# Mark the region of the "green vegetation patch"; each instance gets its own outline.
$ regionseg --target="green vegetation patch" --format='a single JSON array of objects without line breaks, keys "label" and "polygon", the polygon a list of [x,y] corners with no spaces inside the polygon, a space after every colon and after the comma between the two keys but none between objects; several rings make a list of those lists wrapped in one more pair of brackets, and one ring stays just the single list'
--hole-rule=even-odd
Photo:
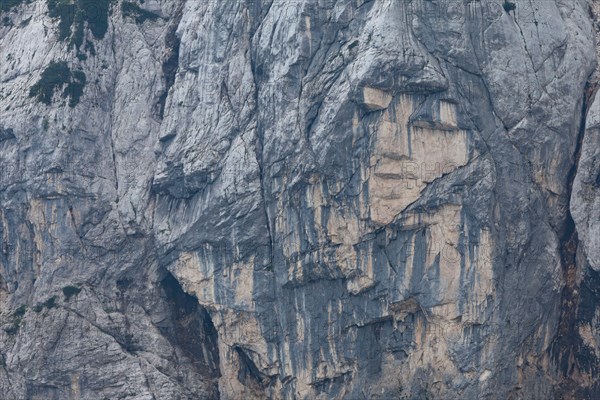
[{"label": "green vegetation patch", "polygon": [[12,313],[11,318],[12,316],[12,321],[9,326],[4,328],[5,332],[10,335],[15,335],[18,331],[21,325],[23,317],[27,311],[27,305],[21,305]]},{"label": "green vegetation patch", "polygon": [[152,12],[145,10],[141,8],[135,3],[128,1],[124,1],[122,4],[122,12],[124,17],[130,17],[134,19],[137,24],[143,24],[146,20],[154,21],[160,18],[160,16]]},{"label": "green vegetation patch", "polygon": [[59,19],[59,34],[58,36],[60,40],[64,40],[70,36],[71,32],[72,19],[74,6],[67,0],[48,0],[48,5],[49,13],[50,17]]},{"label": "green vegetation patch", "polygon": [[513,2],[506,0],[505,0],[503,4],[504,11],[505,10],[508,14],[511,10],[512,11],[516,10],[516,4]]},{"label": "green vegetation patch", "polygon": [[34,312],[38,313],[44,309],[45,308],[51,309],[52,308],[56,307],[56,296],[53,296],[48,299],[42,303],[38,304],[32,308]]},{"label": "green vegetation patch", "polygon": [[63,87],[62,98],[70,97],[69,106],[74,108],[78,103],[83,93],[86,82],[86,76],[84,72],[80,71],[72,71],[65,61],[53,62],[44,70],[39,81],[30,89],[29,97],[35,97],[41,102],[47,105],[51,104],[55,92]]},{"label": "green vegetation patch", "polygon": [[69,301],[72,296],[75,296],[81,292],[81,288],[80,288],[73,286],[67,286],[62,288],[62,290],[65,297],[66,301]]},{"label": "green vegetation patch", "polygon": [[20,327],[21,323],[21,319],[16,319],[18,320],[13,321],[8,327],[4,328],[4,331],[11,336],[16,334],[18,331]]},{"label": "green vegetation patch", "polygon": [[65,40],[70,39],[70,43],[78,48],[83,43],[85,22],[96,39],[103,39],[108,29],[108,17],[113,0],[47,0],[50,17],[59,19],[59,31],[58,36],[60,40]]},{"label": "green vegetation patch", "polygon": [[18,6],[22,4],[27,4],[31,3],[32,0],[0,0],[0,13],[5,12],[9,12],[13,8]]},{"label": "green vegetation patch", "polygon": [[27,310],[27,306],[25,305],[21,305],[20,307],[16,309],[13,313],[13,317],[18,318],[20,318],[24,316]]}]

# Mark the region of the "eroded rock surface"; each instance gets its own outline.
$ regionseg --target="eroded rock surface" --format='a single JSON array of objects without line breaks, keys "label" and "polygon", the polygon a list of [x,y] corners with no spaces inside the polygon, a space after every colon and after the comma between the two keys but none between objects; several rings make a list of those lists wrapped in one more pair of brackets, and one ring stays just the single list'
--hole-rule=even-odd
[{"label": "eroded rock surface", "polygon": [[3,1],[0,29],[0,307],[0,397],[8,399],[394,399],[495,399],[598,398],[600,357],[600,101],[595,101],[599,4],[582,0],[396,1],[392,0],[88,1]]}]

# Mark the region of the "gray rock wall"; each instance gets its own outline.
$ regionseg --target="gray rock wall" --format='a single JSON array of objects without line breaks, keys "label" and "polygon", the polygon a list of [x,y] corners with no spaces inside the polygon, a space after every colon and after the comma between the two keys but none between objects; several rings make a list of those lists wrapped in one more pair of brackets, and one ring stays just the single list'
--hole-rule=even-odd
[{"label": "gray rock wall", "polygon": [[496,399],[597,398],[600,349],[599,157],[600,103],[595,101],[598,4],[584,1],[326,0],[167,1],[77,0],[70,4],[44,0],[3,2],[0,29],[0,306],[0,397],[10,399],[331,399]]}]

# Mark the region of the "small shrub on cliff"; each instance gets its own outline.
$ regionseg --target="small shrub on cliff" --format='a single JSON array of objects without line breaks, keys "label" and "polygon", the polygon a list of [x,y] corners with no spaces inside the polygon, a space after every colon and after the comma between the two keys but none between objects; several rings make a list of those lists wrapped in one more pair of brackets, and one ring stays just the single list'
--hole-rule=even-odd
[{"label": "small shrub on cliff", "polygon": [[87,22],[92,33],[97,39],[102,39],[108,30],[108,18],[111,4],[113,0],[77,0],[76,2],[83,15],[83,19]]},{"label": "small shrub on cliff", "polygon": [[25,314],[27,310],[27,306],[25,305],[21,305],[20,307],[16,309],[13,313],[13,317],[17,318],[21,318]]},{"label": "small shrub on cliff", "polygon": [[506,0],[505,0],[503,6],[504,10],[508,13],[511,11],[517,10],[516,9],[516,4],[513,2]]},{"label": "small shrub on cliff", "polygon": [[86,82],[86,76],[84,72],[80,71],[73,71],[71,75],[71,80],[63,93],[63,97],[70,96],[69,106],[74,107],[78,104],[83,92]]},{"label": "small shrub on cliff", "polygon": [[74,6],[70,4],[69,0],[48,0],[47,5],[48,3],[49,16],[53,18],[59,18],[59,24],[58,26],[59,30],[59,34],[58,36],[60,40],[64,40],[70,36],[71,31],[71,27],[73,15]]},{"label": "small shrub on cliff", "polygon": [[27,4],[31,2],[31,0],[0,0],[0,13],[5,12],[9,12],[13,8],[21,4]]},{"label": "small shrub on cliff", "polygon": [[70,70],[66,62],[52,62],[44,71],[41,76],[39,81],[30,89],[30,97],[37,97],[39,101],[47,105],[51,104],[54,93],[56,89],[61,87],[70,81]]},{"label": "small shrub on cliff", "polygon": [[23,316],[24,316],[27,310],[27,305],[21,305],[12,313],[11,318],[12,316],[12,321],[10,325],[3,330],[10,335],[15,335],[18,331],[21,325]]},{"label": "small shrub on cliff", "polygon": [[42,303],[38,304],[37,305],[33,307],[33,311],[37,313],[41,311],[45,308],[51,309],[55,307],[56,307],[56,296],[53,296],[48,299]]},{"label": "small shrub on cliff", "polygon": [[75,296],[80,293],[81,290],[82,289],[74,286],[67,286],[62,289],[62,290],[65,297],[66,301],[69,301],[72,296]]},{"label": "small shrub on cliff", "polygon": [[124,17],[129,17],[134,18],[137,24],[143,24],[147,20],[154,21],[160,18],[159,15],[143,9],[136,4],[125,0],[122,4],[122,11]]},{"label": "small shrub on cliff", "polygon": [[18,331],[20,327],[21,322],[20,318],[19,320],[15,320],[12,324],[5,328],[4,329],[5,332],[9,335],[15,335]]}]

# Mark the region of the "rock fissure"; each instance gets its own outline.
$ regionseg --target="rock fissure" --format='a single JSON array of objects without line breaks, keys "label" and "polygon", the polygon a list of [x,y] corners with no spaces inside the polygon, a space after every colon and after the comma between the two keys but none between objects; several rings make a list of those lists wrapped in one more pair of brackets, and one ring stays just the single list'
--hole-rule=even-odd
[{"label": "rock fissure", "polygon": [[[566,217],[559,235],[560,248],[559,252],[565,285],[562,291],[561,308],[560,318],[556,340],[550,348],[563,381],[560,383],[563,396],[569,397],[582,395],[582,390],[585,395],[590,396],[583,388],[589,386],[588,379],[597,374],[599,368],[590,364],[589,360],[595,358],[581,336],[579,329],[581,323],[578,309],[580,302],[580,296],[581,272],[578,268],[578,259],[579,239],[577,229],[570,208],[570,200],[573,195],[573,184],[576,176],[582,149],[583,140],[586,133],[586,121],[589,110],[598,89],[598,83],[588,81],[585,86],[581,109],[581,113],[572,164],[567,176],[567,194]],[[591,377],[586,379],[581,375],[587,375]]]}]

